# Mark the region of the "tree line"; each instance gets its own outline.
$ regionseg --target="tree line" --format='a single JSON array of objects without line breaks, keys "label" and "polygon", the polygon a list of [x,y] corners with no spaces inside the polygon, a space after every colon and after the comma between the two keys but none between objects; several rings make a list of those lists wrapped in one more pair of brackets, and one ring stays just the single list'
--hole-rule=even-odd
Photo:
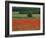
[{"label": "tree line", "polygon": [[33,14],[40,14],[40,8],[35,8],[31,7],[33,8],[29,7],[12,7],[12,11],[18,11],[20,15],[21,14],[28,14],[29,12]]}]

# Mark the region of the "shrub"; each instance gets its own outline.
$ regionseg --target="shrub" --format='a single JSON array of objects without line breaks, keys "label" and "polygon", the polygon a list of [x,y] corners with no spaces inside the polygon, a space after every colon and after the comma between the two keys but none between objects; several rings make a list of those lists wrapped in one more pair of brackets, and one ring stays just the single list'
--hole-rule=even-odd
[{"label": "shrub", "polygon": [[32,17],[32,12],[29,12],[28,15],[28,17]]}]

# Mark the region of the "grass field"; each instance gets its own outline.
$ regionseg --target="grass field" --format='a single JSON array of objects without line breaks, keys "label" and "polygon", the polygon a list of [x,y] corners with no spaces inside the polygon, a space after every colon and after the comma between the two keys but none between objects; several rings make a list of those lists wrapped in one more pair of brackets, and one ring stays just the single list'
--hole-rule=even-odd
[{"label": "grass field", "polygon": [[[17,19],[21,18],[30,18],[28,16],[27,15],[29,14],[16,14],[11,17],[15,18],[19,18]],[[32,17],[30,17],[31,18],[40,18],[40,15],[38,14],[32,14]]]},{"label": "grass field", "polygon": [[40,28],[40,14],[32,14],[32,17],[28,17],[27,14],[16,14],[12,16],[12,29],[13,31],[17,31],[30,30],[39,30]]}]

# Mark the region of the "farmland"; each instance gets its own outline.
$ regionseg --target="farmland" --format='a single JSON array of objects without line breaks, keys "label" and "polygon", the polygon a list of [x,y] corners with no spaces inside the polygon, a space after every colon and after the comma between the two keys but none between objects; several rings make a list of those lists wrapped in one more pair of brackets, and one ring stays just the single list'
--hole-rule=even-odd
[{"label": "farmland", "polygon": [[[28,14],[16,14],[12,16],[14,17],[12,18],[28,18],[28,15],[27,17]],[[32,14],[32,18],[39,18],[41,16],[38,14]]]},{"label": "farmland", "polygon": [[28,17],[27,15],[29,14],[16,14],[12,16],[12,29],[13,31],[17,31],[30,30],[39,30],[40,28],[40,14],[32,14],[32,17]]}]

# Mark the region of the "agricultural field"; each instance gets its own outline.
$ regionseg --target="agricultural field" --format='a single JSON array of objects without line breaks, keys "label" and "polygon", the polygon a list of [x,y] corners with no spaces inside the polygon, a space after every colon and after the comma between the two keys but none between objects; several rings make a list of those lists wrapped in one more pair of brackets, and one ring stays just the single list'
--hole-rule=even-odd
[{"label": "agricultural field", "polygon": [[[28,14],[16,14],[12,16],[13,18],[20,19],[25,19],[23,18],[27,19],[25,18],[29,19],[28,15],[27,17]],[[31,16],[30,19],[34,18],[38,19],[37,18],[39,19],[40,18],[40,14],[32,14],[32,18]]]},{"label": "agricultural field", "polygon": [[13,15],[12,23],[14,23],[12,25],[13,29],[12,27],[13,31],[17,31],[30,30],[39,30],[40,28],[40,14],[32,14],[32,17],[28,17],[27,14],[15,14],[17,15]]}]

